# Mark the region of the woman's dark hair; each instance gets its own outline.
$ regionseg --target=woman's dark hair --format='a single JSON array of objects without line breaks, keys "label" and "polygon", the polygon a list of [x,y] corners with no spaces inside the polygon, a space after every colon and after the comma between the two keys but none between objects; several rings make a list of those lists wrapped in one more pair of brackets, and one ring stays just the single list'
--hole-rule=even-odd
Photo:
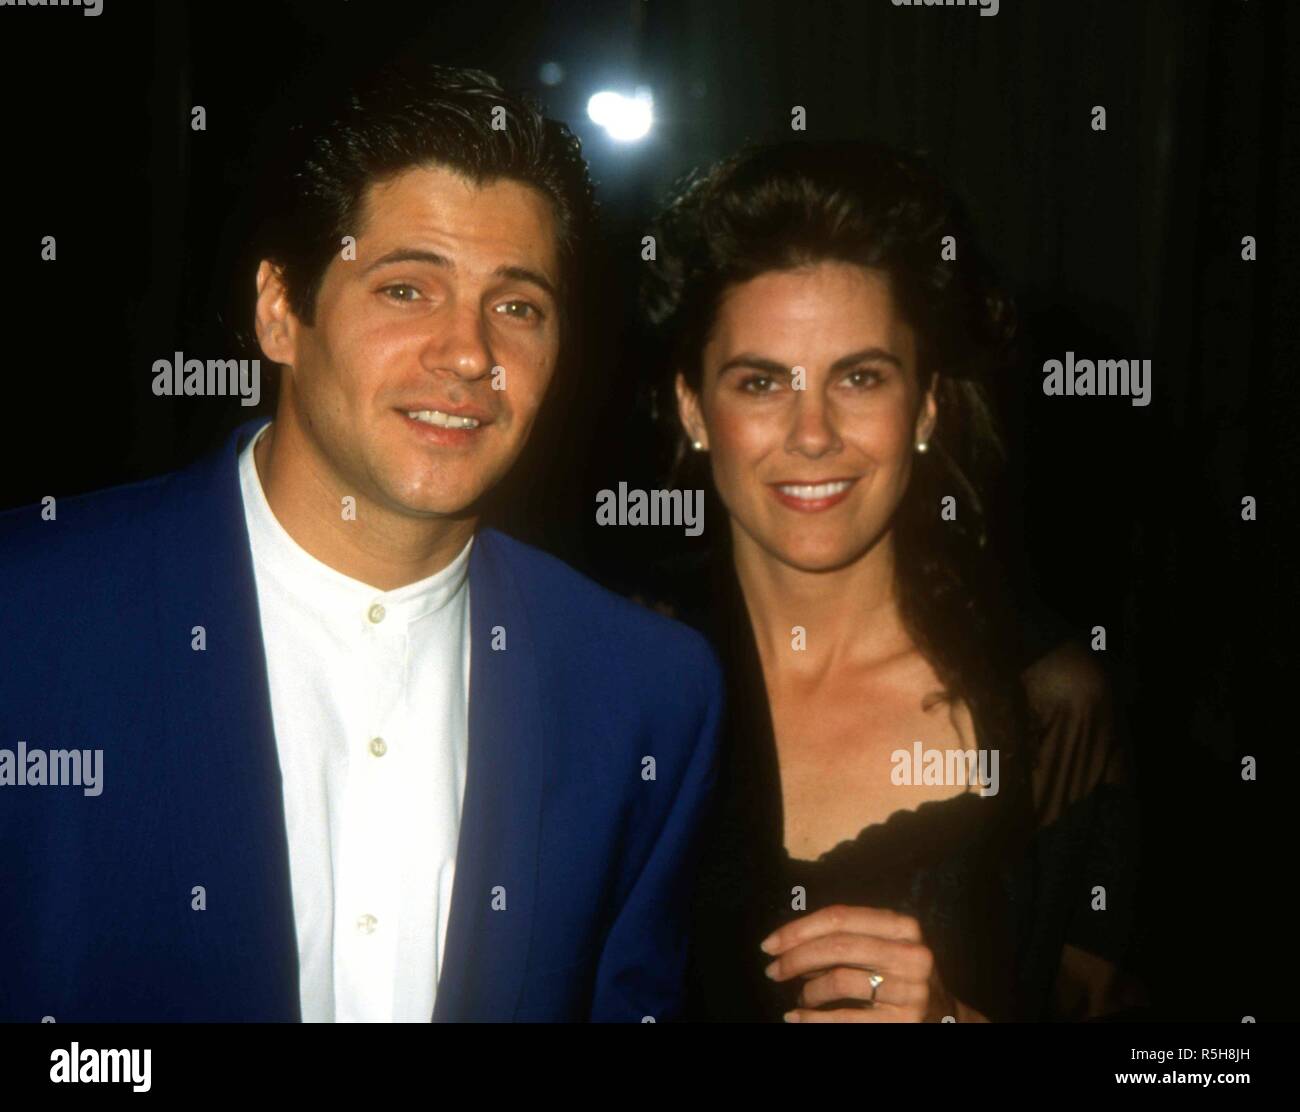
[{"label": "woman's dark hair", "polygon": [[478,185],[505,178],[534,187],[551,201],[556,216],[563,281],[571,290],[580,245],[594,211],[593,190],[578,140],[563,123],[546,118],[530,99],[505,91],[493,77],[479,70],[405,61],[388,65],[322,107],[312,90],[304,89],[288,110],[290,120],[278,169],[268,189],[257,244],[258,254],[282,267],[292,309],[304,322],[313,323],[316,298],[327,266],[342,251],[342,236],[357,235],[362,203],[369,187],[415,166],[438,165],[457,172]]},{"label": "woman's dark hair", "polygon": [[[876,269],[887,275],[896,304],[917,335],[919,379],[923,392],[936,375],[937,422],[927,453],[916,455],[912,479],[893,522],[900,609],[909,632],[940,678],[947,697],[966,700],[979,724],[1006,741],[1023,736],[1023,700],[1010,615],[989,560],[987,492],[1005,457],[987,390],[991,377],[1011,364],[1016,319],[1010,301],[999,289],[976,246],[959,204],[922,162],[874,142],[790,143],[746,151],[681,184],[654,228],[656,259],[647,267],[642,308],[658,340],[659,367],[669,372],[659,384],[657,410],[673,422],[678,440],[677,473],[692,457],[672,403],[671,380],[678,371],[698,394],[702,382],[701,358],[725,291],[763,273],[836,260]],[[940,520],[940,501],[947,494],[957,498],[957,520]]]}]

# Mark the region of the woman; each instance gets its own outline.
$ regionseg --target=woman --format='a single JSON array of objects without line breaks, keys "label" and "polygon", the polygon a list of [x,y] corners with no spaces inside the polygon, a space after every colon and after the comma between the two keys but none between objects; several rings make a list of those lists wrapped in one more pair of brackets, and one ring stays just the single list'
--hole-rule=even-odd
[{"label": "woman", "polygon": [[1103,677],[1086,648],[1058,641],[1003,600],[985,543],[985,489],[1001,454],[986,395],[989,376],[1007,364],[1013,325],[1008,303],[995,291],[951,200],[919,164],[873,144],[794,144],[744,153],[688,184],[660,219],[645,308],[663,340],[685,455],[706,464],[728,526],[712,530],[716,562],[709,592],[678,591],[676,612],[711,632],[728,672],[729,711],[715,810],[704,837],[691,968],[692,1016],[713,1019],[855,1022],[1082,1018],[1131,1002],[1119,965],[1132,915],[1135,828]]}]

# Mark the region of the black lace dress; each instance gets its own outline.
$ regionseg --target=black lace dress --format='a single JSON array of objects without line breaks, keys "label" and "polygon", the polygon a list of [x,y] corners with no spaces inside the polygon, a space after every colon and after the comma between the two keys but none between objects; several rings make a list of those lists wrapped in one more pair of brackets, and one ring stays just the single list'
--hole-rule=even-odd
[{"label": "black lace dress", "polygon": [[799,982],[775,983],[763,974],[770,959],[758,945],[772,930],[806,912],[837,903],[893,909],[916,917],[948,991],[991,1021],[1089,1018],[1142,1003],[1140,989],[1120,971],[1134,915],[1138,825],[1103,674],[1084,648],[1028,635],[1024,679],[1035,731],[1032,753],[982,739],[982,746],[1001,749],[1000,790],[986,797],[975,791],[897,812],[812,861],[791,859],[784,848],[781,788],[773,732],[757,651],[734,576],[715,574],[706,617],[690,605],[676,610],[712,636],[727,673],[728,707],[713,811],[705,823],[695,901],[686,1019],[775,1022],[796,1003]]}]

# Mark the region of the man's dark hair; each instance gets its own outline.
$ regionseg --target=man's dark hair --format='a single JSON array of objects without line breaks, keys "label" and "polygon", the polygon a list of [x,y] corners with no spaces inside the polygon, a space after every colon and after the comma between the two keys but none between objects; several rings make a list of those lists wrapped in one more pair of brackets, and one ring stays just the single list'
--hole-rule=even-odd
[{"label": "man's dark hair", "polygon": [[304,323],[313,324],[317,295],[329,262],[341,252],[344,235],[358,235],[362,203],[370,187],[411,168],[434,165],[450,169],[478,185],[504,179],[534,187],[551,201],[556,221],[561,272],[561,301],[572,287],[581,242],[594,210],[592,186],[578,140],[564,123],[545,118],[532,99],[505,91],[494,77],[479,70],[401,61],[382,68],[321,111],[304,96],[288,129],[288,145],[270,193],[257,238],[259,255],[281,267],[292,310]]}]

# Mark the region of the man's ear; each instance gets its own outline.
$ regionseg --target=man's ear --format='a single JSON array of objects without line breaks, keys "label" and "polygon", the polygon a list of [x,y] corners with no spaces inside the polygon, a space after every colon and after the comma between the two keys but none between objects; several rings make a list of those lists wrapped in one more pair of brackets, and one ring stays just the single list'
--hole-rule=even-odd
[{"label": "man's ear", "polygon": [[289,306],[288,294],[280,268],[266,260],[261,260],[256,277],[257,298],[255,312],[256,332],[260,347],[269,361],[292,367],[295,361],[297,320]]},{"label": "man's ear", "polygon": [[703,450],[708,450],[708,434],[700,411],[699,398],[686,382],[683,374],[679,372],[675,375],[674,384],[680,422],[692,442],[700,444]]}]

